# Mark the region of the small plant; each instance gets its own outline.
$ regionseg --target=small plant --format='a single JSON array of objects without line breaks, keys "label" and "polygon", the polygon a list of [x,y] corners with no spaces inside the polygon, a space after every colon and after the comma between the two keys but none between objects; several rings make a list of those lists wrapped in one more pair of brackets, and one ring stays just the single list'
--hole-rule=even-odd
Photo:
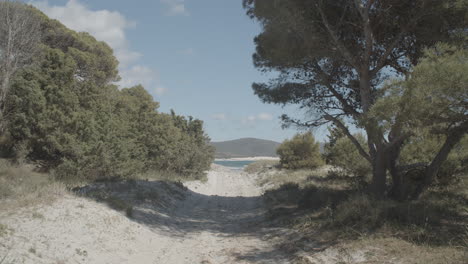
[{"label": "small plant", "polygon": [[129,207],[127,207],[125,211],[127,217],[132,218],[133,216],[133,207],[131,206]]},{"label": "small plant", "polygon": [[3,224],[0,224],[0,237],[2,237],[8,234],[8,230],[9,230],[7,226]]},{"label": "small plant", "polygon": [[76,248],[75,250],[76,254],[83,257],[87,257],[88,256],[88,252],[85,250],[81,250],[83,249]]},{"label": "small plant", "polygon": [[130,205],[125,201],[119,198],[113,196],[109,196],[106,200],[107,204],[112,208],[116,210],[123,211]]},{"label": "small plant", "polygon": [[44,219],[44,215],[40,213],[36,212],[33,212],[32,215],[33,218],[38,219]]},{"label": "small plant", "polygon": [[121,199],[114,196],[110,196],[105,199],[105,200],[108,205],[112,208],[116,210],[125,212],[128,218],[133,216],[133,206],[124,200]]}]

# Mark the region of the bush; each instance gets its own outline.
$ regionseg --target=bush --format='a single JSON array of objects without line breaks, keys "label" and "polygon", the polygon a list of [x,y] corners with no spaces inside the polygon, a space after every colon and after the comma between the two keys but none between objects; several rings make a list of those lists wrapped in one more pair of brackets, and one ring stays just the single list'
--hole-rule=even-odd
[{"label": "bush", "polygon": [[[338,167],[355,176],[365,176],[370,174],[372,170],[370,163],[363,157],[359,153],[357,149],[350,139],[346,137],[341,137],[336,140],[333,145],[326,144],[325,149],[325,155],[329,164]],[[354,135],[359,142],[362,146],[366,146],[367,144],[366,140],[362,134]]]},{"label": "bush", "polygon": [[158,112],[159,103],[141,86],[120,89],[114,84],[118,76],[118,62],[109,46],[103,42],[99,42],[87,33],[78,33],[68,29],[58,21],[49,19],[37,9],[33,13],[40,18],[42,39],[40,52],[32,58],[33,64],[17,72],[12,80],[5,111],[9,113],[4,132],[0,137],[0,154],[4,157],[14,160],[19,164],[25,161],[40,163],[44,171],[52,171],[57,178],[73,182],[120,178],[127,179],[149,171],[173,172],[185,175],[196,175],[201,174],[210,167],[214,152],[204,131],[202,121],[177,115],[173,112],[168,114]]},{"label": "bush", "polygon": [[295,169],[308,168],[313,169],[318,167],[324,165],[324,161],[321,157],[319,143],[315,142],[314,136],[309,131],[308,133],[300,134],[295,135],[291,140],[286,140],[277,148],[277,153],[280,157],[280,163],[281,167],[288,169]]},{"label": "bush", "polygon": [[337,206],[335,213],[334,223],[342,226],[355,228],[361,231],[373,229],[383,224],[385,219],[384,215],[387,209],[386,202],[381,201],[381,202],[375,200],[365,195],[361,194],[359,195],[353,196]]}]

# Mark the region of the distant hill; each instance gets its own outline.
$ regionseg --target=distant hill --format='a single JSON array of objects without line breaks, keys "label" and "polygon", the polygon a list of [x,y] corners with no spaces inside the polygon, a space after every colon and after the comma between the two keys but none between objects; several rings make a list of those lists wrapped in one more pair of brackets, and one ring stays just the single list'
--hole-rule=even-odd
[{"label": "distant hill", "polygon": [[216,148],[215,158],[230,158],[243,157],[266,156],[277,156],[276,152],[276,148],[280,145],[280,143],[273,141],[254,138],[241,138],[241,139],[219,142],[214,142],[210,143]]}]

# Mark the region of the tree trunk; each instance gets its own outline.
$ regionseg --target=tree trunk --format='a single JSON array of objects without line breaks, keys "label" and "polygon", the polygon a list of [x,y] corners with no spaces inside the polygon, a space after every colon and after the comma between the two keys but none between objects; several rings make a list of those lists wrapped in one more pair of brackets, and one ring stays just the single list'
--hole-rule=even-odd
[{"label": "tree trunk", "polygon": [[0,135],[3,135],[4,132],[6,127],[6,117],[5,113],[6,109],[6,100],[9,82],[9,76],[5,73],[4,79],[0,81],[0,130]]},{"label": "tree trunk", "polygon": [[6,112],[7,104],[6,98],[7,100],[9,90],[11,73],[7,72],[5,74],[4,72],[3,80],[0,80],[0,85],[1,89],[0,94],[0,135],[3,134],[7,126],[7,122],[6,118],[7,118]]},{"label": "tree trunk", "polygon": [[379,199],[385,197],[386,187],[386,182],[387,164],[386,153],[382,146],[377,149],[377,151],[373,163],[373,174],[371,186],[370,190],[373,196]]},{"label": "tree trunk", "polygon": [[424,177],[422,183],[417,187],[415,192],[412,196],[413,199],[418,199],[424,190],[426,190],[432,183],[438,172],[440,168],[443,163],[447,158],[452,149],[458,144],[463,137],[468,131],[468,121],[465,121],[462,125],[452,130],[448,135],[443,145],[435,157],[429,165],[424,172]]},{"label": "tree trunk", "polygon": [[402,177],[401,173],[398,169],[398,160],[400,152],[400,149],[396,149],[391,151],[391,152],[388,156],[388,166],[390,174],[392,178],[392,186],[389,192],[388,196],[396,200],[403,200],[405,195],[404,192],[403,187]]}]

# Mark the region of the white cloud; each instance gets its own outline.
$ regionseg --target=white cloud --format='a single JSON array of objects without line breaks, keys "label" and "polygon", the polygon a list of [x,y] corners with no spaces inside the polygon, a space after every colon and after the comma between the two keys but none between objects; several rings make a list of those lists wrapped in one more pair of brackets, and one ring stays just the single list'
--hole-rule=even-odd
[{"label": "white cloud", "polygon": [[243,124],[254,123],[258,121],[268,121],[273,120],[273,116],[271,114],[267,113],[261,113],[257,115],[250,115],[245,118],[241,120]]},{"label": "white cloud", "polygon": [[222,113],[219,113],[212,115],[212,118],[216,120],[226,120],[227,118],[226,114]]},{"label": "white cloud", "polygon": [[166,93],[167,93],[168,89],[162,86],[159,86],[154,89],[155,94],[160,96]]},{"label": "white cloud", "polygon": [[81,3],[77,0],[70,0],[63,6],[52,6],[47,1],[33,2],[32,3],[50,17],[58,20],[70,29],[81,32],[87,32],[94,36],[97,40],[106,42],[112,47],[116,56],[124,67],[138,59],[141,55],[140,53],[130,50],[128,42],[125,33],[125,29],[135,27],[135,23],[126,19],[123,15],[116,11],[102,10],[93,11]]},{"label": "white cloud", "polygon": [[192,48],[188,48],[181,50],[179,53],[183,55],[193,55],[194,53],[194,49]]},{"label": "white cloud", "polygon": [[248,116],[247,119],[247,121],[253,121],[251,122],[256,121],[257,117],[256,119],[256,116]]},{"label": "white cloud", "polygon": [[273,116],[271,114],[267,113],[261,113],[256,117],[260,120],[265,121],[269,121],[273,119]]},{"label": "white cloud", "polygon": [[144,66],[138,65],[136,65],[120,71],[120,76],[121,74],[122,80],[118,83],[123,87],[130,87],[135,85],[140,84],[146,87],[152,85],[155,80],[155,78],[156,74],[149,68]]},{"label": "white cloud", "polygon": [[167,14],[172,16],[179,15],[185,15],[185,16],[189,15],[189,13],[186,8],[185,5],[184,0],[160,0],[160,2],[166,5],[168,9]]},{"label": "white cloud", "polygon": [[92,10],[83,4],[78,0],[70,0],[63,6],[52,5],[47,1],[34,1],[30,3],[41,10],[50,17],[58,20],[70,29],[81,32],[88,32],[98,40],[106,42],[113,50],[116,57],[119,61],[119,70],[122,80],[117,83],[123,87],[128,87],[141,84],[146,88],[160,94],[164,93],[167,89],[163,93],[158,84],[157,73],[150,68],[138,64],[138,59],[143,55],[138,52],[131,49],[126,34],[127,29],[135,27],[136,23],[127,19],[124,15],[116,11],[102,10]]}]

